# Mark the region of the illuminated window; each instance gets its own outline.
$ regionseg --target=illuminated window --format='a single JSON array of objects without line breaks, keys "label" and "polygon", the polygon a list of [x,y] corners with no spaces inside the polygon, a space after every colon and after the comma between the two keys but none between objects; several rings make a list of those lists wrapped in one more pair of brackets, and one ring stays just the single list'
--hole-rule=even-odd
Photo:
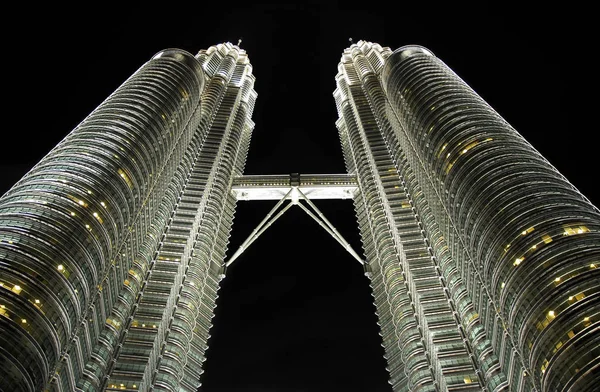
[{"label": "illuminated window", "polygon": [[525,235],[526,235],[530,233],[535,230],[534,227],[531,227],[525,230],[520,234]]},{"label": "illuminated window", "polygon": [[133,184],[131,180],[124,170],[120,169],[118,169],[118,172],[121,178],[125,181],[127,185],[131,188],[133,187]]},{"label": "illuminated window", "polygon": [[103,223],[103,221],[99,214],[96,212],[94,212],[93,215],[100,223]]},{"label": "illuminated window", "polygon": [[590,230],[585,226],[565,226],[563,235],[566,236],[588,233]]},{"label": "illuminated window", "polygon": [[437,157],[439,158],[444,150],[445,150],[448,144],[449,143],[447,143],[443,145]]},{"label": "illuminated window", "polygon": [[543,365],[542,363],[541,369],[542,373],[545,373],[545,371],[548,365],[548,360],[544,360]]}]

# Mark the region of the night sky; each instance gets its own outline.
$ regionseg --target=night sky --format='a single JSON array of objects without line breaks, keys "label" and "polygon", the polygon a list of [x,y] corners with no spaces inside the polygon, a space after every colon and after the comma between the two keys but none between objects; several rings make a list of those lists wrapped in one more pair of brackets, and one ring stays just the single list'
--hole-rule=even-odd
[{"label": "night sky", "polygon": [[[165,1],[151,6],[148,2],[123,4],[102,2],[76,7],[49,2],[42,6],[24,3],[4,12],[3,91],[4,99],[0,195],[7,190],[126,79],[158,51],[171,47],[193,52],[221,42],[241,40],[253,66],[258,97],[253,118],[255,125],[245,174],[320,173],[341,173],[345,170],[335,122],[337,115],[332,95],[339,60],[350,39],[375,42],[394,49],[407,44],[424,45],[445,62],[510,123],[593,203],[600,206],[600,193],[596,186],[597,121],[590,115],[598,111],[580,94],[593,82],[591,48],[575,48],[575,43],[592,42],[587,9],[578,10],[578,19],[572,19],[564,9],[485,6],[440,8],[428,3],[419,7],[368,1],[360,9],[348,2],[293,4],[276,3],[196,2]],[[220,290],[201,392],[253,391],[390,391],[367,277],[362,276],[362,267],[339,244],[299,208],[290,209],[231,266]],[[362,252],[352,201],[317,201],[318,206],[358,253]],[[228,255],[232,254],[271,208],[275,202],[239,202]]]}]

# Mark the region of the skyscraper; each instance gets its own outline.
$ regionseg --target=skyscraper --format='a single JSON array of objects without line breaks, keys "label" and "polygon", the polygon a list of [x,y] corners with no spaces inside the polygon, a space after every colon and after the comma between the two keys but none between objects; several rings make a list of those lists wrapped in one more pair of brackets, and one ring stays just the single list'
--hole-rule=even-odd
[{"label": "skyscraper", "polygon": [[590,390],[599,385],[600,346],[598,289],[600,285],[598,265],[600,250],[599,211],[463,81],[425,47],[405,46],[393,51],[362,40],[344,51],[336,78],[337,88],[334,94],[339,115],[338,126],[348,172],[356,173],[359,190],[354,200],[391,379],[394,390],[426,391],[443,390]]},{"label": "skyscraper", "polygon": [[149,60],[0,199],[0,362],[5,366],[0,388],[19,390],[151,390],[194,391],[198,388],[220,279],[227,275],[225,256],[236,200],[270,199],[297,205],[312,198],[353,198],[364,250],[363,261],[323,216],[307,211],[362,263],[371,284],[393,391],[496,390],[587,390],[599,382],[597,368],[600,361],[598,318],[599,211],[438,58],[425,48],[410,45],[394,51],[363,40],[343,51],[334,94],[339,116],[337,124],[348,174],[321,176],[242,176],[253,125],[251,118],[256,97],[252,69],[245,51],[226,42],[193,55],[179,49],[166,49]]},{"label": "skyscraper", "polygon": [[233,176],[241,176],[254,123],[250,120],[256,96],[251,66],[245,51],[228,43],[204,49],[195,56],[176,48],[159,52],[124,83],[1,198],[0,205],[0,307],[0,361],[4,369],[0,384],[2,390],[146,390],[153,385],[156,389],[197,390],[235,203],[229,190]]}]

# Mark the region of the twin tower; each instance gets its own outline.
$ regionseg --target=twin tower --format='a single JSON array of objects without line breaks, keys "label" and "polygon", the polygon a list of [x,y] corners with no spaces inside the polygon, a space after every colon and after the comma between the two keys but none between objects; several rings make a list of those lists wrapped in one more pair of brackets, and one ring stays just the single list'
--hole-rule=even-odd
[{"label": "twin tower", "polygon": [[[196,391],[199,387],[219,282],[226,276],[226,250],[237,200],[269,198],[304,208],[359,260],[370,280],[392,391],[589,391],[600,384],[600,212],[503,119],[437,57],[422,46],[406,46],[394,50],[361,40],[345,50],[339,63],[334,96],[339,116],[337,123],[347,174],[282,176],[242,176],[254,125],[251,118],[256,98],[251,64],[243,48],[225,42],[193,55],[178,49],[163,50],[141,67],[22,178],[0,200],[0,389],[8,391]],[[318,198],[353,198],[364,254],[358,256],[310,200]]]}]

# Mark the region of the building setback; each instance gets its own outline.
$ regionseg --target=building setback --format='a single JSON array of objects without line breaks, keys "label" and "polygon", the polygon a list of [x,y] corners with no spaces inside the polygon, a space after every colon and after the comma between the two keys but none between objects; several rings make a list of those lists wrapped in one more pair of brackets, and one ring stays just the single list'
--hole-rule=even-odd
[{"label": "building setback", "polygon": [[[247,52],[227,42],[192,55],[176,48],[159,52],[128,79],[0,199],[0,363],[3,367],[0,390],[51,391],[159,390],[190,391],[198,390],[220,280],[226,273],[225,255],[237,200],[293,199],[293,204],[312,198],[353,198],[364,251],[364,267],[372,288],[393,391],[586,391],[600,384],[600,212],[521,136],[433,53],[416,45],[394,50],[361,40],[345,50],[338,68],[334,96],[339,116],[337,124],[348,174],[317,176],[242,176],[254,123],[250,120],[257,95]],[[350,248],[333,226],[328,230],[346,248]],[[317,210],[324,228],[329,223]]]}]

